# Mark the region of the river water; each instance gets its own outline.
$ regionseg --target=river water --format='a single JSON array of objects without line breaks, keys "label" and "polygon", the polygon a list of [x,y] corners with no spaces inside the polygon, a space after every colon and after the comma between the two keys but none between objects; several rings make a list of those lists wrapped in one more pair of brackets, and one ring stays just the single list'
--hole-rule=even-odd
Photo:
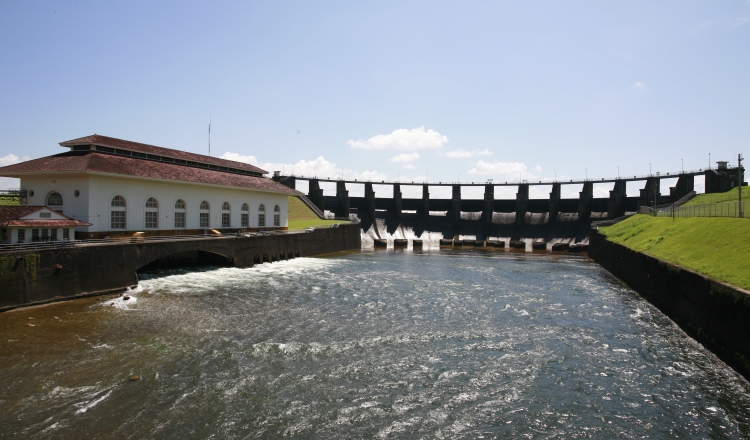
[{"label": "river water", "polygon": [[328,258],[303,258],[244,269],[210,268],[147,275],[129,301],[112,296],[79,300],[0,314],[0,438],[696,438],[750,438],[750,385],[640,297],[584,256],[472,251],[365,251]]}]

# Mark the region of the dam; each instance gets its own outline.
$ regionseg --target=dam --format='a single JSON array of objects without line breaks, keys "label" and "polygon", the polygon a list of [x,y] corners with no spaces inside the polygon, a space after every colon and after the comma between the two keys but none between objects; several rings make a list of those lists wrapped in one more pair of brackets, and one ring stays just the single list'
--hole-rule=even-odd
[{"label": "dam", "polygon": [[[380,182],[293,176],[274,175],[274,180],[296,190],[297,181],[308,181],[307,203],[319,213],[328,212],[336,218],[359,218],[364,239],[411,238],[436,237],[455,240],[466,239],[482,242],[492,240],[519,240],[542,242],[550,247],[556,242],[580,243],[586,242],[593,221],[612,220],[637,211],[644,206],[655,206],[677,202],[693,193],[696,176],[706,176],[706,192],[718,191],[727,174],[717,169],[704,169],[694,171],[594,180],[496,182],[492,181],[475,183],[443,182]],[[548,198],[530,198],[530,187],[547,186],[551,188]],[[515,187],[515,198],[509,199],[496,198],[495,191],[499,187]],[[421,187],[422,198],[404,198],[401,190],[408,186]],[[462,189],[483,187],[483,199],[469,198],[462,195]],[[450,187],[451,198],[431,198],[431,188]],[[610,184],[609,197],[594,197],[594,184]],[[573,186],[580,189],[578,198],[562,198],[563,187]],[[364,185],[364,196],[350,197],[347,185]],[[320,184],[325,182],[335,183],[336,195],[325,195]],[[662,195],[661,179],[676,179],[675,185]],[[628,183],[642,186],[637,196],[627,196]],[[391,187],[385,194],[375,194],[374,185]]]}]

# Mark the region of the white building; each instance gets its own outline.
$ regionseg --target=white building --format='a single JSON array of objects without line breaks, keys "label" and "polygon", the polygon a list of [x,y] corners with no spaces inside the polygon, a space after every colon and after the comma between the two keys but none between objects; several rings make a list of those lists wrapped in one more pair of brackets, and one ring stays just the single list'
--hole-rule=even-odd
[{"label": "white building", "polygon": [[75,220],[44,206],[0,206],[0,244],[9,244],[43,242],[60,242],[69,240],[74,237],[74,228],[91,226],[91,224]]},{"label": "white building", "polygon": [[268,172],[248,164],[97,135],[59,143],[71,151],[0,168],[0,176],[21,178],[21,191],[27,191],[26,204],[47,206],[73,219],[92,224],[76,227],[76,239],[139,233],[147,235],[196,234],[211,230],[227,230],[248,231],[262,229],[286,229],[288,222],[288,197],[302,194],[265,177]]}]

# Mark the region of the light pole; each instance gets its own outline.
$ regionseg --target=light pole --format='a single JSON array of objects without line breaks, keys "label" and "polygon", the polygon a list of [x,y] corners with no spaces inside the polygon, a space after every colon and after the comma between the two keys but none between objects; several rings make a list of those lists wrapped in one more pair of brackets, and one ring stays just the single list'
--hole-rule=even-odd
[{"label": "light pole", "polygon": [[743,158],[742,158],[741,154],[738,154],[738,186],[739,208],[739,216],[741,219],[744,215],[743,213],[742,196],[742,187],[743,179],[742,166],[742,162]]}]

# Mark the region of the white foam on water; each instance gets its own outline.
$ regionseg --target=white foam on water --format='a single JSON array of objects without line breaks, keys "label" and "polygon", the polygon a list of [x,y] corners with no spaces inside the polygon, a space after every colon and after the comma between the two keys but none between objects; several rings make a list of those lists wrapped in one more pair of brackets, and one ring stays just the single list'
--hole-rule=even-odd
[{"label": "white foam on water", "polygon": [[[74,405],[80,408],[76,412],[76,414],[81,414],[86,412],[103,401],[111,395],[112,391],[111,388],[106,394],[93,400],[88,401],[79,403]],[[99,394],[105,390],[94,394]]]},{"label": "white foam on water", "polygon": [[302,276],[306,277],[346,264],[346,260],[339,260],[323,258],[296,258],[294,259],[262,264],[251,268],[221,268],[198,270],[189,272],[180,270],[165,271],[158,274],[145,274],[139,284],[141,290],[150,294],[168,293],[173,294],[199,294],[203,292],[224,290],[259,282],[265,282],[277,287],[282,286],[281,280]]}]

